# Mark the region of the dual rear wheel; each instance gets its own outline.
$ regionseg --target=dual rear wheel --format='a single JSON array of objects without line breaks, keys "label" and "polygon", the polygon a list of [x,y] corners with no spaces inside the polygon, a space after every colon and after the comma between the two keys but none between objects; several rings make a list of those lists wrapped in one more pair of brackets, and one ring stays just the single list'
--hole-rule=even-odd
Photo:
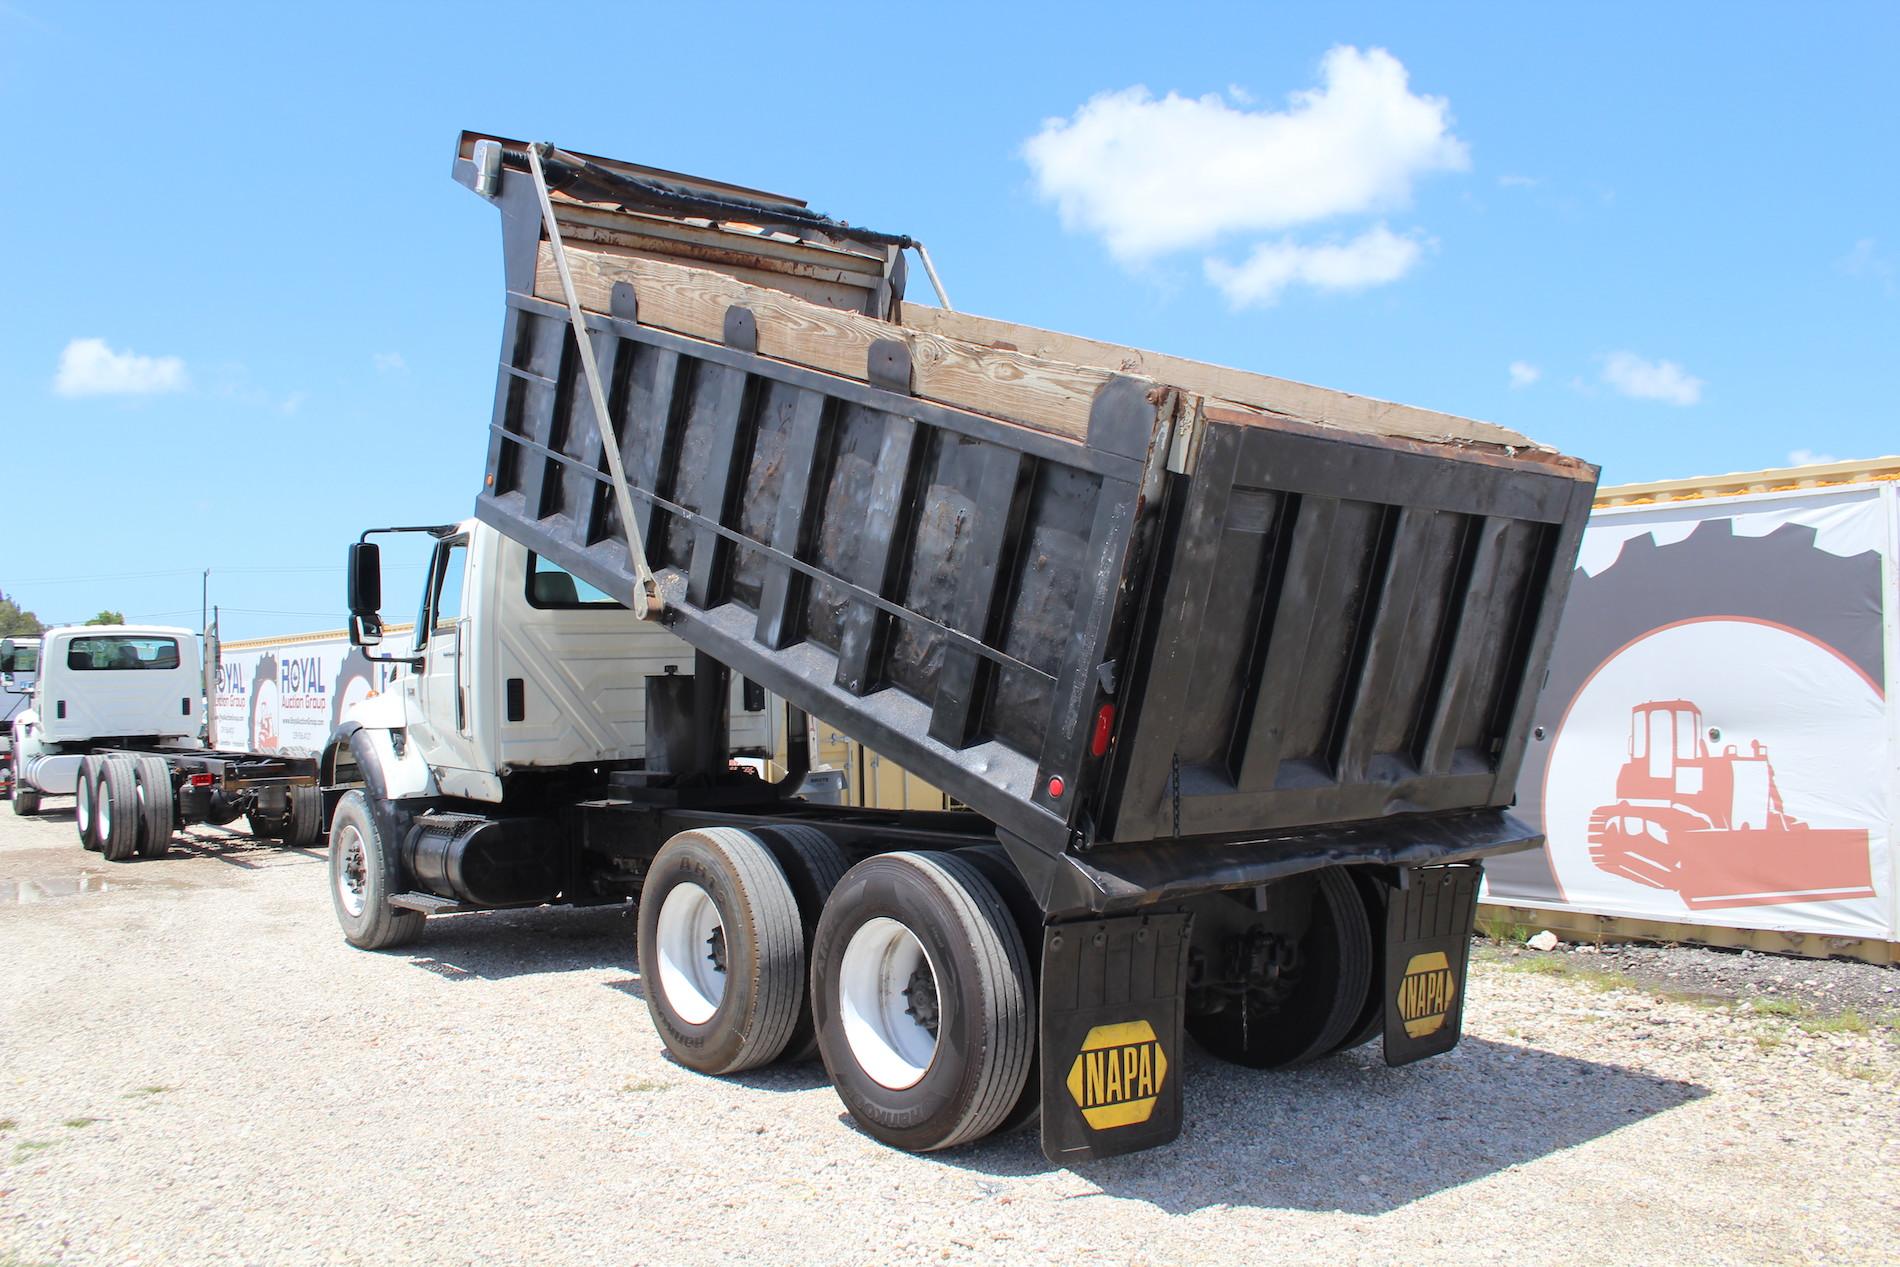
[{"label": "dual rear wheel", "polygon": [[955,853],[878,854],[850,868],[840,847],[812,827],[788,826],[748,832],[722,827],[676,835],[657,855],[643,886],[639,915],[639,955],[649,1010],[665,1046],[679,1063],[708,1074],[732,1074],[817,1050],[844,1104],[869,1134],[915,1152],[954,1147],[1021,1120],[1018,1110],[1035,1093],[1030,1081],[1035,1045],[1034,987],[1023,937],[1007,903],[976,861]]},{"label": "dual rear wheel", "polygon": [[75,824],[83,847],[101,853],[108,861],[125,861],[136,855],[155,857],[167,854],[175,825],[175,798],[170,768],[161,757],[116,754],[84,756],[76,782]]}]

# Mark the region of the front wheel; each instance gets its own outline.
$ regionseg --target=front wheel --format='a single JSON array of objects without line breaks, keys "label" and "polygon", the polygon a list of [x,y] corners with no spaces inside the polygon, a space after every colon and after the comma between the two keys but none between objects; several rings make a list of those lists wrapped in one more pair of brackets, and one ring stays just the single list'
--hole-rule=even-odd
[{"label": "front wheel", "polygon": [[1023,939],[995,886],[967,859],[948,854],[902,852],[873,856],[847,872],[825,907],[813,949],[812,992],[819,1044],[827,1071],[847,1108],[866,1131],[887,1144],[921,1153],[969,1143],[998,1129],[1020,1103],[1036,1046],[1034,993]]},{"label": "front wheel", "polygon": [[14,814],[22,816],[36,815],[40,811],[42,793],[21,783],[15,786],[12,799]]},{"label": "front wheel", "polygon": [[396,891],[399,873],[393,850],[379,832],[362,790],[351,790],[340,799],[331,824],[328,874],[334,909],[347,941],[358,948],[373,950],[394,948],[414,940],[419,935],[425,917],[421,913],[395,908],[387,901]]}]

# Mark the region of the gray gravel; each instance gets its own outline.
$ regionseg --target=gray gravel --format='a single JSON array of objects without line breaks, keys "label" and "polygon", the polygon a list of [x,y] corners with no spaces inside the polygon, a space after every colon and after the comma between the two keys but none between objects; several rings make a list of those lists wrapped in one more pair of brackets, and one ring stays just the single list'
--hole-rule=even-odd
[{"label": "gray gravel", "polygon": [[1737,950],[1684,946],[1609,945],[1602,946],[1561,944],[1554,952],[1583,968],[1620,973],[1656,990],[1749,1003],[1757,999],[1787,1002],[1825,1017],[1851,1011],[1876,1022],[1900,1016],[1900,966],[1867,964],[1848,960],[1815,960]]},{"label": "gray gravel", "polygon": [[[333,928],[319,857],[204,831],[183,857],[112,866],[78,850],[69,820],[23,821],[0,810],[0,881],[13,883],[0,928],[0,1264],[846,1262],[1496,1262],[1900,1262],[1894,1175],[1900,1156],[1900,1049],[1891,1032],[1815,1033],[1740,1009],[1711,1009],[1487,961],[1473,975],[1467,1039],[1450,1057],[1395,1071],[1363,1052],[1290,1074],[1258,1075],[1186,1054],[1188,1129],[1173,1147],[1073,1169],[1052,1168],[1024,1134],[925,1159],[889,1151],[853,1130],[816,1065],[720,1081],[689,1074],[664,1059],[641,1002],[631,922],[614,910],[503,913],[433,920],[419,944],[396,955],[352,952]],[[77,891],[85,869],[111,886]]]}]

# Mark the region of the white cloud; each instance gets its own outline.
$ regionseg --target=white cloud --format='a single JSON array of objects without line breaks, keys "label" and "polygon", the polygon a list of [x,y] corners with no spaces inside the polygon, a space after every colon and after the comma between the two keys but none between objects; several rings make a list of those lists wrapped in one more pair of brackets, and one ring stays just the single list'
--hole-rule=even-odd
[{"label": "white cloud", "polygon": [[1422,252],[1417,239],[1396,234],[1381,224],[1349,241],[1311,246],[1302,245],[1289,238],[1261,244],[1238,266],[1218,258],[1208,258],[1203,266],[1208,280],[1220,289],[1235,308],[1273,305],[1286,287],[1297,283],[1324,290],[1354,291],[1394,281],[1412,268]]},{"label": "white cloud", "polygon": [[1602,376],[1605,382],[1624,395],[1637,399],[1656,400],[1680,406],[1690,406],[1699,402],[1704,381],[1686,372],[1681,365],[1667,360],[1649,361],[1629,351],[1616,351],[1606,358]]},{"label": "white cloud", "polygon": [[1434,171],[1464,170],[1470,163],[1466,144],[1451,134],[1450,106],[1443,98],[1413,94],[1404,65],[1385,50],[1336,46],[1322,59],[1320,87],[1290,94],[1286,110],[1247,110],[1244,98],[1154,96],[1142,85],[1098,94],[1067,118],[1050,118],[1022,147],[1040,196],[1056,205],[1066,227],[1099,235],[1117,258],[1134,263],[1173,250],[1210,246],[1227,233],[1282,230],[1343,215],[1364,214],[1407,206],[1415,180]]},{"label": "white cloud", "polygon": [[1522,360],[1517,360],[1510,363],[1508,370],[1511,387],[1515,389],[1525,388],[1537,382],[1541,377],[1542,372],[1540,368]]},{"label": "white cloud", "polygon": [[181,391],[189,385],[184,361],[176,356],[154,357],[112,350],[101,338],[75,338],[62,350],[53,388],[61,396],[76,397],[99,395],[144,395]]},{"label": "white cloud", "polygon": [[1835,456],[1803,448],[1792,450],[1787,457],[1788,464],[1792,466],[1804,466],[1809,465],[1832,464],[1842,460]]},{"label": "white cloud", "polygon": [[399,352],[377,352],[372,354],[371,360],[375,369],[384,372],[401,372],[407,370],[406,361]]},{"label": "white cloud", "polygon": [[1838,270],[1850,277],[1876,282],[1889,294],[1894,293],[1895,267],[1893,259],[1880,251],[1876,240],[1870,237],[1858,240],[1850,251],[1836,262]]}]

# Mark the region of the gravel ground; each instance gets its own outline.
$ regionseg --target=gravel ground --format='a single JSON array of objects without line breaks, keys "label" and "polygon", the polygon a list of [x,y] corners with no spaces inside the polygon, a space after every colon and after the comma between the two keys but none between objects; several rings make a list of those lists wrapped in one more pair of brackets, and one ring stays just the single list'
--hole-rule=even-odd
[{"label": "gravel ground", "polygon": [[[1839,960],[1810,960],[1738,950],[1687,946],[1605,945],[1561,945],[1553,953],[1574,963],[1579,970],[1615,972],[1657,991],[1752,1004],[1787,1004],[1827,1017],[1850,1011],[1875,1022],[1900,1016],[1900,968]],[[1528,950],[1506,953],[1537,954]]]},{"label": "gravel ground", "polygon": [[1022,1134],[923,1159],[889,1151],[853,1130],[816,1065],[718,1081],[689,1074],[665,1060],[641,1002],[631,922],[616,910],[518,912],[437,919],[405,953],[352,952],[333,928],[319,856],[205,831],[169,860],[107,865],[76,847],[68,811],[36,822],[0,814],[0,1264],[848,1262],[1496,1262],[1900,1262],[1900,1045],[1891,1029],[1832,1033],[1742,1007],[1703,1007],[1489,953],[1474,969],[1465,1042],[1447,1057],[1394,1071],[1362,1051],[1290,1074],[1256,1075],[1186,1052],[1187,1130],[1173,1147],[1071,1169],[1051,1167]]}]

